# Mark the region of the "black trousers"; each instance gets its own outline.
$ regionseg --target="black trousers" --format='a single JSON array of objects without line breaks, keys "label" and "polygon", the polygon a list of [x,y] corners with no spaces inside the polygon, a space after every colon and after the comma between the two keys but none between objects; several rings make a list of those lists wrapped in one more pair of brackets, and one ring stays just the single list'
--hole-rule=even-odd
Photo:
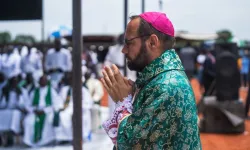
[{"label": "black trousers", "polygon": [[250,89],[249,87],[246,101],[245,110],[245,115],[247,118],[248,115],[250,103]]},{"label": "black trousers", "polygon": [[245,87],[247,87],[248,78],[248,74],[242,74],[242,79],[244,88]]}]

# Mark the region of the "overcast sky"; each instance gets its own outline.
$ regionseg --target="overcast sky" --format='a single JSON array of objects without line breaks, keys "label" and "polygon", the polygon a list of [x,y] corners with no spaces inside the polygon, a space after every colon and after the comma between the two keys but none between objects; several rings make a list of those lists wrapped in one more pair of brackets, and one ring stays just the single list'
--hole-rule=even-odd
[{"label": "overcast sky", "polygon": [[[186,30],[193,33],[213,33],[220,29],[230,29],[234,35],[241,39],[250,39],[250,0],[177,0],[163,0],[163,12],[165,12],[172,21],[176,30]],[[83,34],[120,34],[123,30],[123,4],[123,0],[82,0],[82,30]],[[72,0],[44,0],[44,12],[45,34],[47,35],[52,28],[58,25],[72,25]],[[10,22],[0,22],[0,31],[10,31],[13,37],[17,34],[33,34],[39,41],[41,38],[41,21],[14,21]],[[141,13],[141,0],[129,0],[129,16]],[[145,0],[146,4],[145,11],[160,11],[158,0]]]}]

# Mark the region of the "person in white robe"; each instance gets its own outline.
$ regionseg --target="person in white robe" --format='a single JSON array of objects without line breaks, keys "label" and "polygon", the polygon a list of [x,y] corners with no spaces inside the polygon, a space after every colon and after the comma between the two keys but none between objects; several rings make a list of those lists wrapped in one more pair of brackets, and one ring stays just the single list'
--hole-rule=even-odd
[{"label": "person in white robe", "polygon": [[[62,99],[62,103],[60,103],[61,109],[60,107],[59,112],[58,114],[54,114],[59,116],[59,121],[55,121],[58,120],[54,118],[54,122],[56,134],[56,139],[58,142],[65,141],[72,141],[73,139],[72,135],[73,133],[73,126],[72,122],[73,112],[73,105],[72,88],[69,84],[72,78],[69,75],[68,80],[64,87],[61,88],[60,95]],[[84,87],[82,87],[82,117],[83,133],[82,133],[84,141],[88,141],[91,140],[91,111],[90,113],[93,103],[93,101],[91,96],[88,90]]]},{"label": "person in white robe", "polygon": [[72,69],[72,60],[71,53],[67,50],[61,47],[61,45],[60,40],[56,39],[55,42],[55,48],[53,49],[48,50],[48,51],[45,58],[45,69],[46,71],[49,75],[52,82],[53,87],[56,88],[57,88],[58,84],[62,79],[65,72],[70,72]]},{"label": "person in white robe", "polygon": [[29,96],[33,90],[38,87],[38,83],[35,82],[32,74],[31,73],[27,73],[29,74],[26,74],[25,80],[24,78],[23,80],[19,82],[19,86],[27,90]]},{"label": "person in white robe", "polygon": [[101,98],[102,98],[104,94],[104,90],[101,82],[97,79],[93,77],[91,72],[89,69],[85,74],[85,85],[88,89],[90,93],[93,100],[93,106],[91,110],[92,130],[94,132],[101,128],[101,124],[100,104]]},{"label": "person in white robe", "polygon": [[8,50],[6,54],[2,56],[2,66],[1,70],[4,74],[7,79],[9,79],[20,74],[21,72],[20,64],[21,62],[21,57],[18,52],[17,52],[13,50],[13,46],[8,46]]},{"label": "person in white robe", "polygon": [[24,144],[25,144],[32,147],[37,147],[49,144],[55,141],[55,134],[53,124],[54,111],[58,110],[57,106],[60,101],[61,101],[59,96],[56,92],[51,86],[47,79],[46,75],[43,75],[40,79],[40,87],[32,91],[30,95],[30,101],[26,104],[26,108],[28,113],[25,118],[23,123],[24,125],[24,135],[23,140]]},{"label": "person in white robe", "polygon": [[91,110],[93,106],[93,101],[91,95],[89,91],[86,87],[83,86],[82,89],[82,112],[83,116],[82,114],[83,120],[82,118],[83,132],[82,130],[83,134],[82,133],[84,141],[91,141],[92,134],[91,125]]},{"label": "person in white robe", "polygon": [[12,140],[13,142],[13,135],[19,135],[21,132],[21,121],[23,116],[25,112],[25,103],[28,99],[28,94],[26,90],[22,88],[18,87],[18,81],[17,77],[12,77],[8,82],[2,89],[0,95],[1,95],[0,100],[0,116],[1,120],[0,125],[0,132],[5,133],[6,133],[7,138]]},{"label": "person in white robe", "polygon": [[24,75],[25,76],[29,73],[31,73],[36,82],[38,82],[40,77],[41,77],[43,72],[42,69],[42,59],[37,52],[37,49],[35,48],[31,48],[31,46],[28,46],[28,51],[27,55],[24,56],[21,61],[21,68],[22,72]]}]

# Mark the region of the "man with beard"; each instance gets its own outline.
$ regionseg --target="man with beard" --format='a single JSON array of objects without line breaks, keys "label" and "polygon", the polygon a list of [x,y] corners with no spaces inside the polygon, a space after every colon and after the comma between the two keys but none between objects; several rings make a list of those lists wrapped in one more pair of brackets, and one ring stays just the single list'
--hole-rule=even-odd
[{"label": "man with beard", "polygon": [[117,105],[112,118],[103,123],[103,127],[118,149],[169,149],[178,150],[182,149],[191,150],[200,150],[201,146],[198,125],[198,117],[197,117],[195,100],[192,88],[184,71],[181,61],[173,48],[175,43],[174,32],[174,28],[171,22],[164,13],[154,12],[147,12],[137,16],[133,16],[127,27],[125,35],[125,45],[122,51],[126,56],[129,69],[134,70],[139,72],[137,80],[134,84],[129,80],[123,77],[116,66],[106,67],[103,71],[103,75],[102,82],[110,95]]},{"label": "man with beard", "polygon": [[[124,46],[124,34],[120,34],[118,37],[116,45],[110,47],[108,52],[105,58],[104,66],[108,65],[115,64],[119,69],[122,75],[124,75],[125,66],[124,63],[124,57],[125,57],[123,53],[122,54],[122,50]],[[111,97],[108,98],[109,110],[109,114],[111,117],[115,108],[115,103],[113,101]],[[136,72],[132,71],[131,71],[126,68],[127,72],[127,77],[132,78],[134,81],[136,78]]]}]

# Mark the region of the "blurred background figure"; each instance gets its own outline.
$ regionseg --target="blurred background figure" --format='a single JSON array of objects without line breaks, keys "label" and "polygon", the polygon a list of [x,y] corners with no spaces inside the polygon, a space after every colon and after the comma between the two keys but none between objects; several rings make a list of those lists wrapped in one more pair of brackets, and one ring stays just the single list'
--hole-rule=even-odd
[{"label": "blurred background figure", "polygon": [[213,92],[214,87],[215,83],[216,69],[216,61],[215,57],[212,53],[212,49],[211,49],[207,46],[204,47],[205,55],[206,57],[204,62],[203,65],[203,72],[202,79],[204,87],[205,92],[204,95],[205,96],[207,96],[211,94],[211,92]]},{"label": "blurred background figure", "polygon": [[86,48],[84,48],[82,52],[82,72],[83,76],[88,70],[92,70],[90,71],[93,72],[94,77],[99,78],[99,74],[97,68],[97,56],[92,53],[94,52]]},{"label": "blurred background figure", "polygon": [[72,142],[73,139],[72,134],[73,136],[72,125],[73,110],[72,91],[72,76],[70,73],[66,73],[63,78],[63,82],[61,83],[61,87],[59,90],[59,95],[61,98],[61,99],[60,103],[56,104],[59,106],[59,110],[55,112],[54,116],[53,125],[55,129],[56,137],[56,142],[61,143],[68,142]]},{"label": "blurred background figure", "polygon": [[[72,74],[73,73],[69,72],[65,74],[63,79],[62,86],[60,89],[59,94],[61,98],[61,101],[57,104],[59,108],[59,110],[55,112],[54,117],[53,124],[55,129],[56,141],[56,142],[61,143],[65,143],[72,142],[73,138],[73,117],[73,99],[72,94],[73,96],[72,89]],[[85,142],[91,141],[92,131],[91,126],[92,123],[91,110],[93,106],[93,101],[90,93],[88,89],[84,86],[82,86],[82,113],[83,121],[82,123],[83,127],[83,131],[82,135]]]},{"label": "blurred background figure", "polygon": [[249,54],[248,50],[245,50],[242,57],[241,58],[241,71],[240,69],[241,75],[242,87],[245,89],[247,89],[248,85],[248,82],[249,78],[248,80],[249,68],[250,61],[249,58]]},{"label": "blurred background figure", "polygon": [[36,88],[31,92],[30,96],[29,101],[27,101],[25,105],[28,113],[25,117],[23,124],[24,128],[24,133],[23,142],[27,145],[33,147],[35,147],[47,145],[52,143],[55,139],[55,132],[53,126],[53,124],[54,110],[58,110],[58,105],[62,101],[58,94],[57,93],[52,87],[49,81],[48,80],[46,75],[44,75],[40,78],[39,83],[39,87]]},{"label": "blurred background figure", "polygon": [[7,79],[9,79],[13,77],[18,76],[21,72],[20,64],[21,62],[21,58],[19,54],[19,53],[14,51],[14,47],[11,45],[9,45],[5,47],[7,51],[6,54],[5,54],[0,57],[2,57],[1,61],[2,59],[2,67],[1,69]]},{"label": "blurred background figure", "polygon": [[16,77],[11,77],[8,82],[2,89],[0,100],[0,116],[1,120],[0,125],[0,132],[4,134],[2,134],[4,140],[5,146],[12,146],[14,143],[14,136],[16,135],[20,135],[21,131],[21,124],[22,116],[26,113],[25,108],[25,103],[28,99],[28,95],[27,91],[23,88],[18,87],[18,78]]},{"label": "blurred background figure", "polygon": [[195,64],[196,60],[196,50],[190,45],[192,44],[188,42],[185,47],[184,47],[180,50],[180,54],[179,55],[182,62],[183,66],[185,70],[186,76],[187,74],[188,79],[191,79],[193,76],[195,72],[196,68]]},{"label": "blurred background figure", "polygon": [[49,76],[51,80],[52,85],[54,88],[58,88],[58,85],[59,83],[62,79],[65,72],[70,72],[72,69],[72,59],[69,50],[62,48],[60,39],[55,39],[54,43],[54,47],[56,48],[49,49],[46,55],[45,62],[45,67],[46,71]]},{"label": "blurred background figure", "polygon": [[93,106],[91,110],[92,130],[94,132],[101,128],[101,113],[105,113],[106,112],[101,112],[100,105],[101,100],[104,94],[104,90],[102,86],[102,84],[99,80],[94,77],[93,76],[90,70],[88,70],[85,74],[85,80],[84,85],[89,91],[91,95],[91,97],[93,101]]},{"label": "blurred background figure", "polygon": [[199,53],[196,60],[197,64],[197,78],[200,84],[200,86],[203,86],[203,81],[202,74],[203,76],[204,65],[203,67],[206,57],[204,48],[205,50],[206,48],[207,47],[203,44],[200,48]]},{"label": "blurred background figure", "polygon": [[28,75],[27,74],[31,73],[36,83],[38,83],[39,79],[42,75],[43,71],[42,64],[42,59],[37,51],[39,51],[35,48],[31,48],[33,47],[29,45],[27,47],[28,52],[27,53],[23,58],[22,56],[21,63],[21,69],[24,77]]}]

